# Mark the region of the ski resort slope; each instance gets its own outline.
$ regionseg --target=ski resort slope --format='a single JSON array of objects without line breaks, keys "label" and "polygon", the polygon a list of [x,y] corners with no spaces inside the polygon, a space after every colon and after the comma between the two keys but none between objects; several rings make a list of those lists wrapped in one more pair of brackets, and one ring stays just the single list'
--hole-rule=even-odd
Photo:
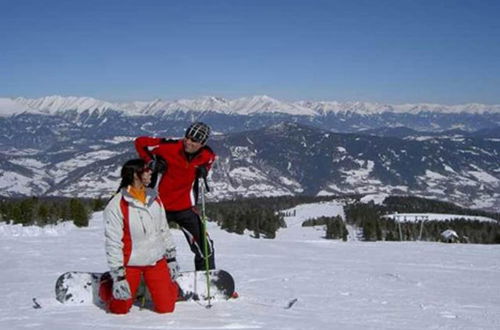
[{"label": "ski resort slope", "polygon": [[[334,205],[298,206],[295,217],[286,217],[288,227],[280,231],[274,240],[252,238],[224,232],[213,223],[209,223],[209,230],[215,241],[217,266],[233,273],[240,298],[228,301],[214,301],[210,310],[195,302],[178,303],[173,314],[159,314],[134,306],[128,315],[111,315],[93,305],[81,306],[62,305],[54,298],[54,284],[59,274],[69,270],[102,271],[106,269],[103,238],[102,213],[95,213],[88,228],[79,229],[68,223],[47,229],[21,228],[0,223],[0,253],[2,266],[0,270],[0,329],[264,329],[500,329],[500,246],[409,242],[343,242],[323,239],[324,231],[320,228],[301,228],[300,223],[304,212],[314,216],[343,214],[342,208]],[[185,270],[193,269],[192,256],[180,231],[173,230],[178,247],[180,266]],[[32,300],[35,296],[42,308],[34,309]]]}]

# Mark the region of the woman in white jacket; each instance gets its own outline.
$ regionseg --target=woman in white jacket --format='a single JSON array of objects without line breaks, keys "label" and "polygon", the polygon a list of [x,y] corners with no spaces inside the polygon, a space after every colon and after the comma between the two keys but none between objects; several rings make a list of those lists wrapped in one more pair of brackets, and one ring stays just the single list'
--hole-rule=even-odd
[{"label": "woman in white jacket", "polygon": [[[131,159],[124,164],[121,171],[121,183],[118,192],[110,201],[104,211],[106,255],[113,283],[109,288],[107,303],[110,312],[118,314],[127,314],[133,303],[142,275],[151,294],[155,309],[159,313],[173,312],[178,292],[178,286],[174,282],[179,270],[176,260],[176,252],[174,242],[168,224],[162,203],[154,190],[146,188],[151,179],[151,171],[142,159]],[[101,297],[107,296],[101,292]]]}]

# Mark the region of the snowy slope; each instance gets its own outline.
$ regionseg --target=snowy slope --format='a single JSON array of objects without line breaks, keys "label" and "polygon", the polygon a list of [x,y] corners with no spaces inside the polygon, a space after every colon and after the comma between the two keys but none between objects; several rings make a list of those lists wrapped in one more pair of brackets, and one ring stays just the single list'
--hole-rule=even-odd
[{"label": "snowy slope", "polygon": [[290,209],[283,210],[284,214],[289,215],[284,217],[287,228],[278,232],[277,237],[278,240],[295,240],[300,241],[307,240],[316,241],[325,235],[324,226],[306,227],[302,227],[302,223],[306,220],[323,216],[332,217],[339,215],[345,220],[345,216],[343,206],[338,201],[328,201],[330,202],[311,203],[299,205]]},{"label": "snowy slope", "polygon": [[[68,270],[102,271],[106,268],[103,241],[102,213],[95,213],[89,228],[79,229],[69,224],[44,229],[26,228],[0,224],[0,250],[3,266],[0,270],[0,329],[41,328],[46,329],[219,329],[500,329],[500,298],[498,294],[500,270],[500,246],[403,242],[377,242],[373,243],[329,241],[321,238],[324,233],[317,228],[300,228],[300,219],[311,216],[343,214],[342,207],[333,204],[297,206],[296,216],[287,218],[288,228],[282,230],[274,240],[258,239],[226,233],[210,222],[209,229],[216,243],[217,261],[219,267],[230,271],[235,277],[240,298],[232,301],[215,301],[212,309],[206,309],[194,302],[178,303],[173,314],[161,315],[134,307],[128,316],[112,316],[94,306],[64,306],[54,299],[54,283],[59,274]],[[174,230],[174,236],[178,244],[180,266],[185,270],[192,269],[192,257],[180,231]],[[32,309],[33,296],[42,305],[41,309]],[[290,310],[284,308],[295,297],[297,301]]]}]

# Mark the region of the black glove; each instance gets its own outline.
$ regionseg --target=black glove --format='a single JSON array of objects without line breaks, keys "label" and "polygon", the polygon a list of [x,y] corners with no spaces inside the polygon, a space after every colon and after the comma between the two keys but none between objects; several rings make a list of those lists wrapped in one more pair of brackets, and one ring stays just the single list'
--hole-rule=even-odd
[{"label": "black glove", "polygon": [[166,171],[167,169],[167,164],[164,158],[160,156],[154,154],[152,160],[148,162],[148,166],[153,172],[162,173]]},{"label": "black glove", "polygon": [[208,172],[207,168],[204,166],[198,166],[196,172],[197,178],[207,179]]}]

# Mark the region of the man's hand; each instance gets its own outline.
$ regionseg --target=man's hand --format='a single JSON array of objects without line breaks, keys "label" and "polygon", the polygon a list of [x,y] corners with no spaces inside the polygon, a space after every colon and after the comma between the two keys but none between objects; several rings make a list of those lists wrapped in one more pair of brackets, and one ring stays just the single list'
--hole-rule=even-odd
[{"label": "man's hand", "polygon": [[204,166],[198,166],[196,172],[197,178],[207,179],[208,172],[207,168]]},{"label": "man's hand", "polygon": [[152,160],[148,162],[147,166],[154,172],[161,173],[165,172],[167,169],[167,164],[164,158],[160,156],[154,154]]}]

